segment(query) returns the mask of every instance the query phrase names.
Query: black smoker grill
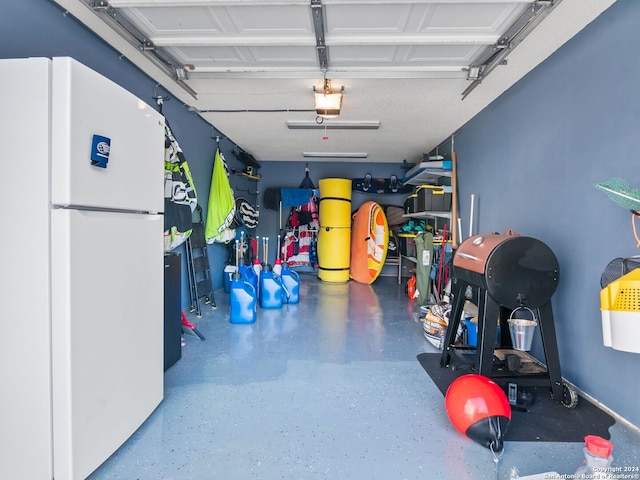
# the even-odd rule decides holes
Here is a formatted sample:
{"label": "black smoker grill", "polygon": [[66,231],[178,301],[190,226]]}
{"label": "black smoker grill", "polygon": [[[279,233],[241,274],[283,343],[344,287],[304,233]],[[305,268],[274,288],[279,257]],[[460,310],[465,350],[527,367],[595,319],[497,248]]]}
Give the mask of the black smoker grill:
{"label": "black smoker grill", "polygon": [[[550,386],[553,397],[571,409],[577,404],[577,394],[573,388],[563,383],[561,373],[551,301],[559,280],[559,265],[553,252],[543,243],[538,240],[508,232],[502,235],[494,233],[472,236],[459,245],[453,258],[453,284],[452,288],[453,304],[441,359],[441,367],[451,366],[451,355],[455,354],[466,363],[472,363],[477,373],[491,378],[503,387],[516,384],[516,391],[518,386]],[[494,356],[498,322],[501,326],[499,344],[505,355],[512,346],[508,323],[511,313],[529,310],[538,319],[547,368],[541,366],[537,371],[524,373],[508,368]],[[478,307],[478,329],[476,346],[454,344],[468,288]]]}

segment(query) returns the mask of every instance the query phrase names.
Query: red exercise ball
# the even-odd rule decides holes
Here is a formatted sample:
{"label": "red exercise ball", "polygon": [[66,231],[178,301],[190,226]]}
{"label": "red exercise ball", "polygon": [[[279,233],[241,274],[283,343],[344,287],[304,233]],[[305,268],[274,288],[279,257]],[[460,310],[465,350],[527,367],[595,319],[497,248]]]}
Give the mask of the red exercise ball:
{"label": "red exercise ball", "polygon": [[454,427],[460,432],[481,445],[495,452],[501,451],[503,447],[503,440],[508,428],[511,418],[511,409],[505,393],[496,383],[487,377],[476,374],[466,374],[453,381],[449,387],[445,396],[445,402],[447,414]]}

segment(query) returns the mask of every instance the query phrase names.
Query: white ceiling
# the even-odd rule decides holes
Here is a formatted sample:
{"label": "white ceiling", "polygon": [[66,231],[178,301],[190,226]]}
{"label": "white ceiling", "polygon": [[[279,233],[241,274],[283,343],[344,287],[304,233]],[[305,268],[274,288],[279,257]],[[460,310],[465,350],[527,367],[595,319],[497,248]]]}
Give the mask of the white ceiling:
{"label": "white ceiling", "polygon": [[[109,0],[55,0],[160,83],[167,93],[193,110],[257,160],[310,161],[302,152],[366,152],[368,157],[341,161],[384,162],[421,161],[423,154],[431,151],[457,131],[461,126],[612,4],[614,0],[422,0]],[[380,129],[287,129],[286,121],[316,121],[312,87],[321,85],[324,74],[335,86],[344,86],[343,108],[338,119],[324,121],[328,127],[336,120],[344,122],[379,121]],[[534,24],[538,23],[524,39],[514,34],[512,25],[535,11]],[[469,67],[484,65],[482,78],[463,99],[463,93],[473,84],[467,77]],[[495,66],[486,62],[490,54],[507,52],[506,63]],[[174,67],[187,72],[187,80],[175,80]],[[314,19],[322,19],[323,29],[314,28]],[[506,37],[507,49],[497,49]],[[119,27],[124,24],[134,37]],[[143,53],[142,45],[154,49]]]}

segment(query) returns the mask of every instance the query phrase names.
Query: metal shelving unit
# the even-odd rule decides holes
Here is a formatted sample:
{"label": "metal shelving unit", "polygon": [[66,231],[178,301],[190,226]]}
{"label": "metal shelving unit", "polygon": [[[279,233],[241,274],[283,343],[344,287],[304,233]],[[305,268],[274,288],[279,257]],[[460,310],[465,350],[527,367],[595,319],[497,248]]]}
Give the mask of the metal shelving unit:
{"label": "metal shelving unit", "polygon": [[[428,168],[428,162],[422,162],[419,166],[424,168],[419,168],[418,171],[403,180],[403,184],[409,184],[418,186],[426,184],[435,185],[440,184],[443,178],[452,178],[452,170],[437,168]],[[436,224],[435,226],[437,230],[437,220],[442,219],[447,220],[450,224],[452,216],[451,211],[422,211],[418,212],[402,214],[404,218],[426,219],[436,219]],[[414,257],[401,255],[400,260],[401,266],[403,258],[411,262],[416,263],[417,259]]]}
{"label": "metal shelving unit", "polygon": [[403,215],[404,218],[440,218],[451,219],[451,211],[422,211],[420,212],[404,214]]}
{"label": "metal shelving unit", "polygon": [[[425,166],[424,168],[420,169],[416,172],[403,180],[404,184],[418,185],[427,184],[436,184],[444,177],[452,178],[452,170],[450,170],[439,168],[429,168]],[[423,165],[429,162],[424,162],[420,165]]]}
{"label": "metal shelving unit", "polygon": [[[422,162],[418,167],[423,166],[423,168],[419,168],[416,172],[403,180],[403,184],[420,185],[428,184],[435,185],[439,185],[443,178],[451,178],[452,174],[452,170],[437,168],[429,168],[427,164],[430,162]],[[416,218],[420,219],[429,218],[443,218],[451,221],[451,211],[423,211],[402,215],[406,218]]]}

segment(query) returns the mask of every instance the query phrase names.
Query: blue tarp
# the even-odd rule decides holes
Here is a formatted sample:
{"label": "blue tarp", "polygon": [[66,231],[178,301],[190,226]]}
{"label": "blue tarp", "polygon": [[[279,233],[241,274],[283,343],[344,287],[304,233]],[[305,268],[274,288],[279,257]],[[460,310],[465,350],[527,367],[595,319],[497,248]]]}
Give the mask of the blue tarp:
{"label": "blue tarp", "polygon": [[313,195],[317,193],[318,190],[306,189],[281,188],[281,199],[283,207],[296,207],[300,206],[305,205],[310,201]]}

